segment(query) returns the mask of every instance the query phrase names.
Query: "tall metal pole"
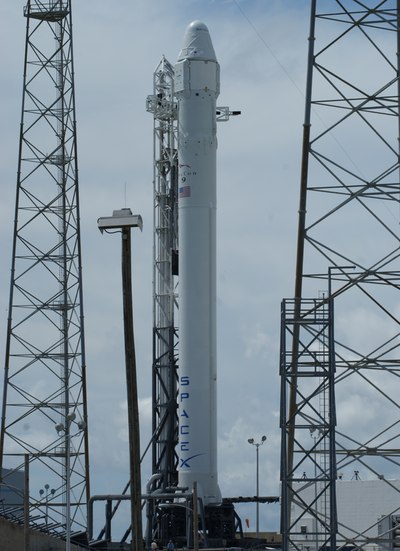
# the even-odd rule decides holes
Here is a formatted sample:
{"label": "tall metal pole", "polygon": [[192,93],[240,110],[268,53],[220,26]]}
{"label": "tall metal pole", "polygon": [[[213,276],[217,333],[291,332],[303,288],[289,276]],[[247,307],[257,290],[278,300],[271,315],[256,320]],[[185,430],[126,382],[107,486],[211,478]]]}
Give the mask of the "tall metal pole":
{"label": "tall metal pole", "polygon": [[256,537],[259,538],[259,448],[260,444],[256,444],[256,495],[257,499],[256,506]]}
{"label": "tall metal pole", "polygon": [[248,439],[248,443],[256,447],[256,538],[259,539],[259,447],[263,445],[266,440],[266,435],[262,435],[261,442],[256,443],[253,438]]}
{"label": "tall metal pole", "polygon": [[[313,76],[312,70],[314,61],[315,27],[316,0],[312,0],[310,11],[310,25],[309,36],[306,91],[306,102],[303,129],[302,154],[300,185],[300,194],[298,216],[297,250],[296,259],[295,287],[294,296],[296,300],[295,309],[295,318],[299,319],[300,311],[301,307],[300,303],[302,296],[304,255],[306,226],[307,185],[308,179],[310,144],[311,118],[311,100]],[[297,323],[294,328],[292,377],[289,402],[289,413],[290,421],[288,434],[287,451],[287,458],[288,472],[291,472],[293,467],[293,457],[295,430],[294,427],[294,419],[297,409],[297,361],[299,345],[299,327]]]}
{"label": "tall metal pole", "polygon": [[197,487],[197,483],[195,480],[193,483],[193,547],[194,551],[198,551],[199,549],[199,544],[198,523],[198,500]]}
{"label": "tall metal pole", "polygon": [[125,357],[127,392],[129,451],[131,502],[131,523],[133,551],[142,551],[143,547],[141,505],[140,439],[136,363],[133,318],[131,260],[131,227],[142,227],[142,218],[138,215],[133,215],[129,208],[115,210],[112,216],[99,218],[98,225],[101,232],[112,229],[113,231],[120,229],[122,237],[122,281]]}
{"label": "tall metal pole", "polygon": [[66,551],[71,551],[71,469],[71,424],[75,418],[75,413],[70,413],[66,416],[65,435],[66,456],[65,467],[65,494],[66,512],[65,516],[66,520]]}
{"label": "tall metal pole", "polygon": [[122,228],[122,277],[125,353],[128,411],[129,450],[130,458],[131,515],[131,522],[133,547],[134,551],[142,551],[143,547],[142,540],[141,492],[140,453],[139,418],[137,388],[136,365],[134,338],[132,296],[131,265],[131,247],[130,228]]}
{"label": "tall metal pole", "polygon": [[[70,449],[69,426],[66,430],[66,460],[65,464],[66,482],[66,488],[65,492],[66,500],[66,512],[65,516],[66,520],[66,551],[71,551],[71,509],[70,488],[71,484],[70,477]],[[47,518],[46,521],[47,524]]]}
{"label": "tall metal pole", "polygon": [[29,514],[29,454],[25,454],[24,459],[24,551],[30,551],[30,537]]}

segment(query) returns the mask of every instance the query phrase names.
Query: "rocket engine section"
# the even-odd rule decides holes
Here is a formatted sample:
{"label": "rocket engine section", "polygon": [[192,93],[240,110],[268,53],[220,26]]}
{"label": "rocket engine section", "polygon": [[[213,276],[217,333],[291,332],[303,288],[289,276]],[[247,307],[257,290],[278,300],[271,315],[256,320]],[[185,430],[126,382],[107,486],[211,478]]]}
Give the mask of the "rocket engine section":
{"label": "rocket engine section", "polygon": [[219,94],[220,80],[218,64],[208,29],[201,21],[193,21],[186,30],[183,46],[175,66],[175,92],[178,105],[178,153],[179,173],[178,177],[179,199],[179,377],[179,432],[178,455],[179,486],[193,489],[193,482],[197,483],[198,496],[202,498],[204,505],[215,505],[221,503],[221,495],[218,484],[217,461],[216,392],[217,377],[216,358],[216,152],[217,148],[216,127],[216,99]]}

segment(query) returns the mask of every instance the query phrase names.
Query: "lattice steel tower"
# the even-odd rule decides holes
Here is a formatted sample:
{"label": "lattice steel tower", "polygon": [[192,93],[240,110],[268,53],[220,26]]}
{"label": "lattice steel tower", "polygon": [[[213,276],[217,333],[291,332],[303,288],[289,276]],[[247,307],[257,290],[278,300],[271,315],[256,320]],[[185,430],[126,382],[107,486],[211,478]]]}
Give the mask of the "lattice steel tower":
{"label": "lattice steel tower", "polygon": [[[312,0],[300,198],[295,295],[293,303],[284,303],[281,364],[282,382],[282,484],[288,500],[281,511],[285,547],[304,548],[306,538],[311,551],[336,544],[361,547],[378,541],[376,525],[352,526],[351,519],[341,520],[339,502],[337,527],[334,495],[337,471],[348,481],[355,473],[364,480],[379,480],[385,487],[385,499],[400,502],[399,488],[389,479],[398,479],[400,471],[400,338],[399,315],[400,309],[399,104],[399,29],[400,3],[396,0]],[[308,518],[311,534],[304,533]],[[291,515],[290,504],[298,514]],[[334,376],[334,388],[329,385]]]}
{"label": "lattice steel tower", "polygon": [[1,466],[10,470],[3,473],[3,484],[7,485],[7,475],[24,468],[24,456],[29,458],[30,484],[30,512],[44,528],[54,528],[67,534],[86,530],[86,505],[89,494],[89,474],[84,333],[83,321],[80,232],[71,11],[71,0],[42,2],[38,0],[29,0],[23,14],[27,19],[23,92],[10,294],[7,334],[0,448]]}
{"label": "lattice steel tower", "polygon": [[177,121],[177,110],[174,95],[174,67],[163,57],[153,76],[154,94],[147,99],[147,109],[154,114],[154,200],[153,263],[153,439],[153,473],[162,473],[162,478],[156,486],[170,486],[177,483],[177,457],[175,451],[178,424],[176,404],[177,382],[177,329],[176,324],[177,306],[177,260],[178,238],[177,189],[177,174],[178,164],[176,143]]}
{"label": "lattice steel tower", "polygon": [[[175,449],[178,439],[177,396],[178,379],[177,374],[178,335],[176,318],[178,310],[177,283],[178,265],[178,220],[177,175],[178,166],[177,149],[177,109],[174,94],[174,68],[164,56],[153,74],[153,94],[147,97],[147,110],[153,114],[154,126],[153,138],[154,165],[153,276],[153,339],[152,396],[153,409],[152,430],[152,476],[149,492],[164,490],[177,485],[177,455]],[[161,536],[160,520],[155,517],[155,501],[149,501],[148,508],[147,540],[149,544],[152,538]]]}

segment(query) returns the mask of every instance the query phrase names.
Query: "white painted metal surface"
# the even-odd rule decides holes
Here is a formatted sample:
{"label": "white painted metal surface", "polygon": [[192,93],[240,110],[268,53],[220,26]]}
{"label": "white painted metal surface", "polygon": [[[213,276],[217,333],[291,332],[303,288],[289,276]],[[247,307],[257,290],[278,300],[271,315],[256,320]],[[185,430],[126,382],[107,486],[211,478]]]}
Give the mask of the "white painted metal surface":
{"label": "white painted metal surface", "polygon": [[205,24],[195,20],[187,28],[182,49],[175,67],[175,92],[178,104],[179,220],[179,330],[180,334],[179,359],[179,442],[178,446],[179,464],[179,485],[193,489],[193,482],[197,482],[199,495],[205,504],[219,503],[221,499],[217,476],[216,409],[216,170],[216,99],[219,93],[219,67],[208,30]]}

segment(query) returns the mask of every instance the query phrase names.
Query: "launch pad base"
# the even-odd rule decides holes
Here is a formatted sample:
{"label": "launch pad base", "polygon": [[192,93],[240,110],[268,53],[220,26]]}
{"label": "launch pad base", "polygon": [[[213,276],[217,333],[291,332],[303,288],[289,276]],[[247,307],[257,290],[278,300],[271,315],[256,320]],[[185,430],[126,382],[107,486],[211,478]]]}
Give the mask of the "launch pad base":
{"label": "launch pad base", "polygon": [[[225,501],[220,505],[200,507],[198,527],[199,548],[212,548],[233,547],[237,546],[237,537],[243,537],[242,527],[240,518],[236,514],[233,504]],[[174,542],[175,547],[193,547],[193,542],[194,530],[191,513],[180,505],[176,505],[163,510],[159,519],[160,533],[160,542],[156,542],[164,546],[170,540]]]}

